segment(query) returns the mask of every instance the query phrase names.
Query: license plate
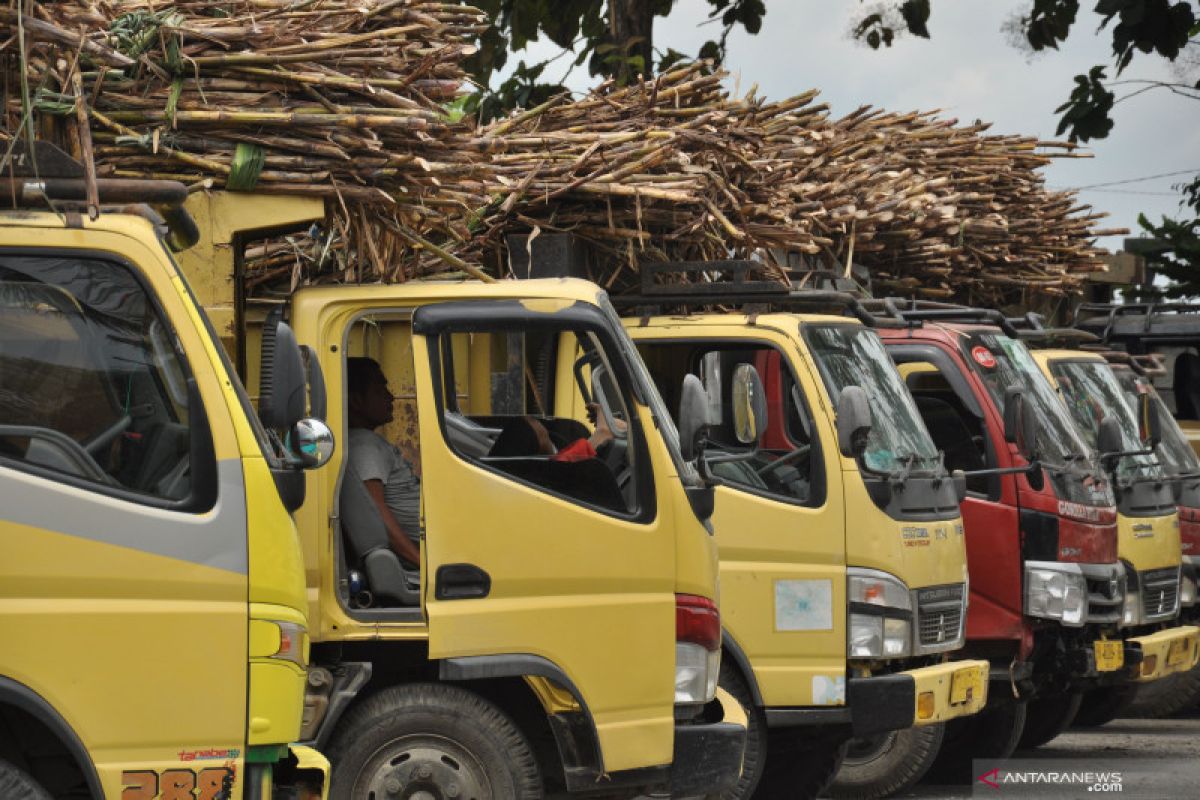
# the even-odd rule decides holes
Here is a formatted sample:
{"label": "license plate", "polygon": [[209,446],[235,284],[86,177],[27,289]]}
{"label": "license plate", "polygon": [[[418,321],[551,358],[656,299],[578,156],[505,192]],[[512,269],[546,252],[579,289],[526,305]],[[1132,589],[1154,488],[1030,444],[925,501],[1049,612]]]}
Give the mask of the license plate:
{"label": "license plate", "polygon": [[957,671],[952,676],[950,696],[950,705],[957,705],[970,702],[977,694],[983,691],[983,671],[974,667]]}
{"label": "license plate", "polygon": [[1167,666],[1176,666],[1185,662],[1190,652],[1190,641],[1186,639],[1171,642],[1166,659]]}
{"label": "license plate", "polygon": [[1102,672],[1116,671],[1123,666],[1123,643],[1118,640],[1096,640],[1094,644],[1096,667],[1097,671]]}

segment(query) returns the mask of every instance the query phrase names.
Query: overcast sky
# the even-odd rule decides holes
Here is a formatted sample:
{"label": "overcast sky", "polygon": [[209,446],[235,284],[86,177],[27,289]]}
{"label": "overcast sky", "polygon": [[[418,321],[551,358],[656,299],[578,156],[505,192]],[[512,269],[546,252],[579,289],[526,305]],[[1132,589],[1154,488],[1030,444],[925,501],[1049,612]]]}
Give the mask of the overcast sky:
{"label": "overcast sky", "polygon": [[[1032,55],[1015,48],[1002,26],[1030,3],[999,0],[934,0],[929,39],[901,38],[889,49],[874,51],[849,39],[852,19],[874,4],[848,0],[765,0],[767,11],[762,31],[753,37],[739,28],[731,35],[726,66],[733,74],[730,88],[744,94],[754,83],[768,99],[781,99],[816,87],[837,116],[868,103],[896,111],[941,109],[943,114],[966,123],[979,119],[994,122],[993,131],[1054,138],[1058,117],[1053,110],[1069,96],[1073,77],[1098,64],[1111,65],[1109,32],[1094,33],[1099,19],[1084,2],[1070,38],[1060,51]],[[1179,196],[1171,187],[1200,172],[1200,103],[1158,88],[1116,104],[1115,125],[1108,138],[1090,142],[1093,159],[1060,159],[1046,169],[1047,182],[1052,188],[1081,187],[1184,171],[1168,177],[1083,190],[1080,199],[1112,215],[1099,223],[1104,227],[1126,227],[1137,233],[1137,213],[1146,212],[1155,222],[1161,213],[1180,217]],[[704,41],[720,32],[715,25],[704,25],[709,7],[705,0],[679,0],[670,17],[656,19],[655,46],[695,54]],[[1176,80],[1162,57],[1138,54],[1121,79]],[[557,51],[543,42],[514,57],[534,63]],[[567,80],[571,89],[585,91],[592,82],[583,66]],[[548,68],[544,78],[556,81],[567,66],[564,59]],[[1121,236],[1100,240],[1109,249],[1121,249]],[[1118,99],[1140,87],[1115,87]]]}

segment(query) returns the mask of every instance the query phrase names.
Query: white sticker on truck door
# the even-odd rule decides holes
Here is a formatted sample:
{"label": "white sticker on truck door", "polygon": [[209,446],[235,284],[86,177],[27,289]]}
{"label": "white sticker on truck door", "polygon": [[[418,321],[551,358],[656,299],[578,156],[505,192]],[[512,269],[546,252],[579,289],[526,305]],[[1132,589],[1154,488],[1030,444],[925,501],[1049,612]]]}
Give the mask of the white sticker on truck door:
{"label": "white sticker on truck door", "polygon": [[832,602],[832,582],[827,579],[821,580],[775,580],[775,630],[780,631],[833,630]]}

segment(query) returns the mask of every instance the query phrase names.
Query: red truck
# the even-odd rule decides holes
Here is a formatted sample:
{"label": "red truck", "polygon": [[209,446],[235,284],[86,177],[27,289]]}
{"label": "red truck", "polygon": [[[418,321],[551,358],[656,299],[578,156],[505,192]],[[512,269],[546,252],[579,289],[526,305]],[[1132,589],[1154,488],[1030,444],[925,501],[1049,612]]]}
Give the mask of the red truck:
{"label": "red truck", "polygon": [[949,722],[942,750],[929,777],[961,781],[975,758],[1004,758],[1018,746],[1037,746],[1055,737],[1072,719],[1086,689],[1125,682],[1142,657],[1139,648],[1120,639],[1119,629],[1125,593],[1125,574],[1118,560],[1117,512],[1113,493],[1093,450],[1082,439],[1061,402],[1010,325],[1000,312],[925,302],[882,300],[864,304],[873,312],[899,326],[877,328],[900,371],[949,470],[963,470],[968,488],[962,505],[970,575],[966,657],[985,658],[992,663],[988,708],[978,715]]}

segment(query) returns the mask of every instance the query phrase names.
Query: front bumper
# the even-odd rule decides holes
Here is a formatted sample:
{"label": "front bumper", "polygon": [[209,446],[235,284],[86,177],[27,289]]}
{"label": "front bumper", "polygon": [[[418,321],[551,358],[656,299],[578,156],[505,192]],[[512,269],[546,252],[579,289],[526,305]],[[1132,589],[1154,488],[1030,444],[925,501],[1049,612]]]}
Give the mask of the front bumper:
{"label": "front bumper", "polygon": [[1168,675],[1191,670],[1200,660],[1200,627],[1187,625],[1167,629],[1143,636],[1132,637],[1126,640],[1126,644],[1133,646],[1142,654],[1141,661],[1132,677],[1135,682],[1148,682],[1160,679]]}
{"label": "front bumper", "polygon": [[980,712],[986,704],[990,664],[985,660],[959,660],[888,675],[851,679],[848,686],[847,703],[851,711],[852,730],[855,736],[865,736],[890,731],[939,723]]}
{"label": "front bumper", "polygon": [[722,711],[722,721],[696,724],[676,725],[675,730],[673,759],[670,771],[670,791],[672,796],[701,795],[714,795],[734,788],[741,774],[747,727],[747,714],[738,701],[719,687],[715,698]]}

